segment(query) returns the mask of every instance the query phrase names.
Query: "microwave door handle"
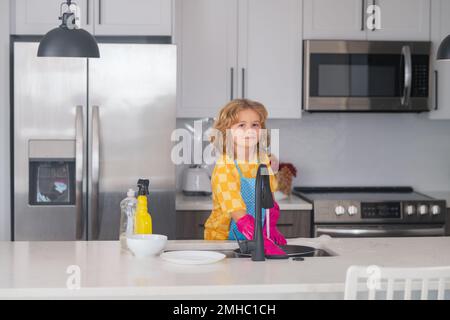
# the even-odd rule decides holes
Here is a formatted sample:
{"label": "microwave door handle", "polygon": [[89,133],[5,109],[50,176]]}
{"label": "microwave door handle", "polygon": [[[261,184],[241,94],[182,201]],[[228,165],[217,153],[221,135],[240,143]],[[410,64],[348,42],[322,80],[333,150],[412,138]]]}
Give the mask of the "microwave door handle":
{"label": "microwave door handle", "polygon": [[402,55],[404,59],[404,88],[403,95],[401,101],[401,105],[404,106],[409,106],[410,104],[411,91],[412,79],[412,62],[410,46],[406,45],[402,47]]}
{"label": "microwave door handle", "polygon": [[100,165],[100,158],[99,154],[100,150],[99,120],[99,106],[92,106],[92,133],[91,148],[92,152],[91,165],[91,183],[92,187],[91,196],[92,207],[91,205],[92,236],[93,240],[98,240],[100,223],[99,218],[99,187]]}
{"label": "microwave door handle", "polygon": [[76,187],[75,192],[76,214],[76,240],[82,240],[84,227],[83,210],[83,183],[84,161],[84,148],[83,107],[81,106],[76,106],[75,141],[75,173]]}

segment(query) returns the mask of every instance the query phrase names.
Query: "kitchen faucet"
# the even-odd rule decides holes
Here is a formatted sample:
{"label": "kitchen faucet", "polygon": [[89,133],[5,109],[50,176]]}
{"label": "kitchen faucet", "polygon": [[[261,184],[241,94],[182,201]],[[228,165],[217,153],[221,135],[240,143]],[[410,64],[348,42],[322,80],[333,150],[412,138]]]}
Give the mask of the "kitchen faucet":
{"label": "kitchen faucet", "polygon": [[[251,253],[251,259],[254,261],[265,261],[264,239],[262,223],[262,209],[269,209],[273,207],[274,203],[270,186],[270,182],[268,169],[265,164],[259,164],[257,171],[255,187],[255,224],[253,240],[246,240],[240,241],[236,235],[235,236],[238,242],[240,250],[242,254],[247,254]],[[270,258],[276,259],[287,258],[287,256],[271,256]]]}

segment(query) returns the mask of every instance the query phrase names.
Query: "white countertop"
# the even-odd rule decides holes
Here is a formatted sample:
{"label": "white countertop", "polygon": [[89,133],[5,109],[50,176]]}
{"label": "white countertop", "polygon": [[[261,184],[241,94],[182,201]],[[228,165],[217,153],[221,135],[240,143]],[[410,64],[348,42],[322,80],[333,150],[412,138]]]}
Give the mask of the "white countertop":
{"label": "white countertop", "polygon": [[[181,193],[177,193],[176,198],[176,211],[212,211],[212,200],[211,196],[186,196]],[[312,210],[312,204],[292,194],[289,198],[281,200],[277,200],[281,210],[304,210],[308,211]]]}
{"label": "white countertop", "polygon": [[[121,250],[119,242],[0,242],[0,299],[11,298],[132,298],[175,299],[181,298],[194,299],[238,299],[245,298],[249,299],[332,298],[342,298],[346,271],[350,265],[373,265],[399,267],[438,266],[450,266],[450,237],[424,238],[379,238],[333,239],[324,237],[315,239],[290,239],[288,244],[302,244],[325,248],[337,254],[333,257],[321,257],[307,258],[303,261],[283,260],[268,260],[264,262],[253,262],[249,259],[240,258],[226,259],[214,264],[190,266],[172,264],[159,258],[137,259],[129,253]],[[193,249],[231,249],[236,247],[235,242],[225,241],[169,241],[167,250]],[[79,265],[81,289],[68,289],[65,283],[72,278],[65,272],[70,265]]]}

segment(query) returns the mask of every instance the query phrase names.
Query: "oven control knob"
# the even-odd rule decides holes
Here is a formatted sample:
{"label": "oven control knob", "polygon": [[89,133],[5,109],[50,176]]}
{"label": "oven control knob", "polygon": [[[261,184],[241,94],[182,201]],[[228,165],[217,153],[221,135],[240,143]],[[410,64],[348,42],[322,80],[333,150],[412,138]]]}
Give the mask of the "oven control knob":
{"label": "oven control knob", "polygon": [[335,214],[338,216],[340,216],[344,214],[345,212],[345,208],[342,206],[337,206],[335,209]]}
{"label": "oven control knob", "polygon": [[356,206],[352,205],[351,206],[350,205],[348,209],[348,213],[351,217],[352,216],[358,213],[358,208]]}
{"label": "oven control knob", "polygon": [[428,214],[428,206],[426,205],[420,205],[419,207],[419,211],[420,215],[424,215]]}
{"label": "oven control knob", "polygon": [[415,211],[415,206],[411,205],[407,205],[406,208],[406,214],[410,216],[415,214],[416,210]]}
{"label": "oven control knob", "polygon": [[439,205],[434,205],[431,207],[431,211],[432,215],[437,215],[441,213],[441,210]]}

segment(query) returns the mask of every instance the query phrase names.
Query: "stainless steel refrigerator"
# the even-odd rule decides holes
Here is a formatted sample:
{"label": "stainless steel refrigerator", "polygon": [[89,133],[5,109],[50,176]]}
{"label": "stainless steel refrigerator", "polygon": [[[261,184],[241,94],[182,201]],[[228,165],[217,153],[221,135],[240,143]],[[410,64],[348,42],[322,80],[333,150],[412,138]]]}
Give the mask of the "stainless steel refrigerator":
{"label": "stainless steel refrigerator", "polygon": [[101,58],[95,59],[37,57],[38,42],[14,40],[12,44],[13,101],[12,105],[13,157],[12,183],[13,191],[12,226],[14,240],[114,240],[119,238],[120,200],[125,197],[128,188],[135,188],[138,178],[148,178],[150,182],[149,209],[152,215],[154,233],[165,234],[171,238],[175,237],[175,169],[170,157],[172,144],[170,138],[176,122],[176,46],[167,44],[121,43],[99,43]]}

